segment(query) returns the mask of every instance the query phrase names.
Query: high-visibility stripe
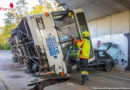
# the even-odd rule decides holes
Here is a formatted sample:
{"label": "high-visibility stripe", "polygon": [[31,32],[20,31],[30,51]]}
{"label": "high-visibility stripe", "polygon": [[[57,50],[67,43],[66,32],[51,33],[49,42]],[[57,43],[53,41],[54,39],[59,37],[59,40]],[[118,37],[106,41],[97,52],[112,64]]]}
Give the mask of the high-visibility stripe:
{"label": "high-visibility stripe", "polygon": [[83,48],[79,48],[80,52],[82,49]]}
{"label": "high-visibility stripe", "polygon": [[81,58],[79,59],[84,59],[88,60],[88,58]]}
{"label": "high-visibility stripe", "polygon": [[87,54],[81,54],[85,56],[85,55],[89,55]]}
{"label": "high-visibility stripe", "polygon": [[85,75],[83,74],[88,75],[88,72],[86,71],[81,71],[81,74]]}
{"label": "high-visibility stripe", "polygon": [[84,55],[79,55],[79,58],[89,59],[89,57]]}
{"label": "high-visibility stripe", "polygon": [[70,11],[68,14],[70,17],[72,15]]}

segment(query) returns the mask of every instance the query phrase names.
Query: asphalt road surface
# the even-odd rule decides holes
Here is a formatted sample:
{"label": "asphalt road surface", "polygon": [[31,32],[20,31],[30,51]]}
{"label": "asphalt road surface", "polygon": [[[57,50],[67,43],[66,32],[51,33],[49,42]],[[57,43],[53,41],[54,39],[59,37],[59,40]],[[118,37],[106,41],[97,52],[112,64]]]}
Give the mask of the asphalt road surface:
{"label": "asphalt road surface", "polygon": [[[24,73],[24,67],[19,65],[20,64],[13,63],[11,59],[12,57],[11,51],[0,51],[0,81],[1,79],[3,83],[6,88],[6,90],[30,90],[28,89],[34,90],[38,90],[39,86],[41,90],[103,90],[101,89],[108,90],[114,89],[119,90],[130,90],[130,72],[127,72],[114,70],[110,72],[99,71],[97,72],[94,71],[89,73],[89,80],[84,86],[80,85],[81,77],[80,78],[80,73],[74,73],[67,77],[60,77],[60,81],[58,76],[54,78],[53,76],[47,77],[36,77],[30,74],[28,74]],[[34,85],[32,84],[33,82],[34,84]],[[38,84],[39,82],[40,84],[40,85]],[[66,79],[67,78],[69,79]]]}

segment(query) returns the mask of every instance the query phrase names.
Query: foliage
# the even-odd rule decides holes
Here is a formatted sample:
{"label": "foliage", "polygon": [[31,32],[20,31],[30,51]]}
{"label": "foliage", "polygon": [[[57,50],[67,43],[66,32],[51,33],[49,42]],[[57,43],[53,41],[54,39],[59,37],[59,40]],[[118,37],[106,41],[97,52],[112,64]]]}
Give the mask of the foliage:
{"label": "foliage", "polygon": [[[0,35],[0,50],[5,49],[3,50],[7,50],[11,48],[10,47],[8,43],[8,39],[10,36],[10,30],[14,29],[24,16],[27,15],[39,14],[47,12],[53,12],[54,10],[54,9],[51,4],[53,3],[51,3],[46,0],[44,0],[44,2],[41,0],[39,0],[39,5],[35,5],[30,13],[28,10],[27,12],[26,7],[27,9],[26,5],[29,4],[24,1],[26,0],[18,0],[17,4],[16,2],[16,6],[15,9],[17,10],[8,12],[5,14],[6,18],[5,20],[4,18],[5,22],[5,26],[1,27],[0,26],[0,31],[2,28],[2,33]],[[55,1],[54,5],[56,6],[58,5]]]}
{"label": "foliage", "polygon": [[34,14],[40,14],[44,12],[46,12],[46,9],[45,11],[44,6],[40,5],[36,5],[38,6],[33,7],[33,9],[31,13],[31,15]]}
{"label": "foliage", "polygon": [[2,29],[3,29],[1,34],[0,35],[0,50],[3,50],[1,49],[6,50],[10,49],[8,42],[8,38],[10,37],[10,30],[14,29],[16,26],[14,23],[8,22],[9,23],[5,25]]}
{"label": "foliage", "polygon": [[34,7],[33,8],[32,13],[31,11],[31,15],[35,14],[39,14],[47,12],[53,12],[54,10],[51,6],[51,4],[49,3],[47,3],[47,7],[42,5],[37,5]]}

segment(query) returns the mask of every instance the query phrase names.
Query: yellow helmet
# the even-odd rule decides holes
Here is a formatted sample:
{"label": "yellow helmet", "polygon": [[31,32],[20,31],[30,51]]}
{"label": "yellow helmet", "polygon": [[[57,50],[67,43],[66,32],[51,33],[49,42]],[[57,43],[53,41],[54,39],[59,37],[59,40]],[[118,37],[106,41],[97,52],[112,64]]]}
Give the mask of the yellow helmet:
{"label": "yellow helmet", "polygon": [[90,36],[88,31],[84,31],[83,33],[82,31],[82,37],[89,37]]}

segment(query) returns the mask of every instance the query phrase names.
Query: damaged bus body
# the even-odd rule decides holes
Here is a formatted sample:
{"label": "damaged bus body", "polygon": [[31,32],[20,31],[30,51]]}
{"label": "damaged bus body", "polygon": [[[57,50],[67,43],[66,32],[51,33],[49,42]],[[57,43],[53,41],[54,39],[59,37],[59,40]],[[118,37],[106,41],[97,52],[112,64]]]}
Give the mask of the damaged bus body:
{"label": "damaged bus body", "polygon": [[[84,10],[80,9],[76,9],[74,10],[59,11],[55,12],[41,14],[31,15],[24,17],[20,23],[16,28],[11,31],[11,34],[10,43],[13,55],[13,59],[21,64],[24,64],[27,68],[28,72],[38,74],[46,74],[50,73],[61,74],[65,74],[68,72],[72,71],[72,67],[75,66],[77,67],[76,63],[77,59],[77,53],[78,49],[75,44],[74,46],[73,39],[73,38],[82,39],[81,33],[86,30],[88,30],[86,19],[84,14]],[[89,61],[90,62],[94,60],[94,53],[91,44],[91,52],[90,57],[91,57]]]}

